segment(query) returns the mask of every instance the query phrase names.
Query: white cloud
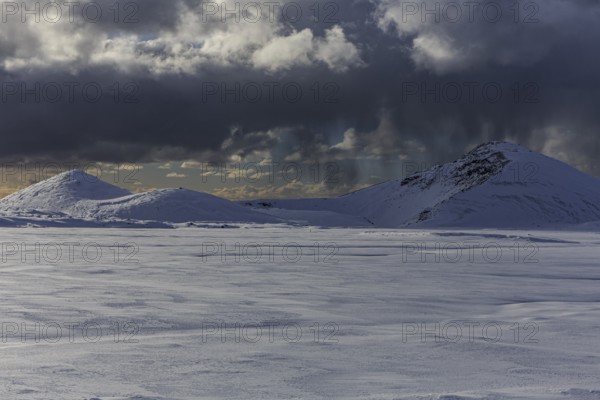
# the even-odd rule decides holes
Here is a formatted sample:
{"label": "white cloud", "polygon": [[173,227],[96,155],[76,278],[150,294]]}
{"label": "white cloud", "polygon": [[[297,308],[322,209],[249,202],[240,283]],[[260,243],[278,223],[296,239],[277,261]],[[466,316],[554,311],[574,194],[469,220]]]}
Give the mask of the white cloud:
{"label": "white cloud", "polygon": [[[574,33],[576,38],[580,33],[573,27],[588,26],[593,18],[591,13],[583,13],[578,2],[567,2],[559,0],[548,0],[546,6],[536,9],[516,3],[522,13],[516,15],[514,5],[506,3],[465,3],[449,1],[425,0],[418,2],[404,2],[400,0],[381,0],[378,4],[374,17],[380,29],[388,33],[397,35],[402,39],[407,39],[409,55],[418,67],[427,69],[439,74],[488,67],[492,63],[502,66],[529,66],[539,61],[551,51],[554,43]],[[486,4],[493,4],[493,8],[487,8]]]}
{"label": "white cloud", "polygon": [[299,65],[308,65],[311,63],[309,56],[313,51],[313,33],[308,29],[303,30],[284,37],[275,37],[263,47],[255,52],[252,57],[252,61],[255,67],[275,71],[283,69],[287,69]]}
{"label": "white cloud", "polygon": [[180,167],[183,169],[202,169],[204,165],[203,163],[193,160],[187,160],[182,163]]}
{"label": "white cloud", "polygon": [[355,129],[352,128],[347,130],[344,134],[343,141],[332,147],[335,149],[345,150],[348,151],[355,150],[358,142],[358,138]]}
{"label": "white cloud", "polygon": [[413,42],[413,49],[411,57],[416,64],[422,67],[428,68],[440,73],[460,68],[462,64],[464,57],[461,51],[454,46],[454,40],[450,37],[446,37],[430,33],[426,33],[415,38]]}
{"label": "white cloud", "polygon": [[[300,31],[291,30],[283,21],[262,20],[258,22],[228,20],[224,22],[218,17],[203,21],[201,5],[191,6],[178,2],[170,7],[177,7],[175,24],[168,28],[152,27],[150,32],[138,32],[130,30],[120,30],[119,25],[106,26],[83,21],[69,22],[66,17],[55,23],[29,21],[24,24],[15,17],[3,24],[0,34],[0,49],[12,49],[0,59],[0,66],[10,72],[47,69],[66,69],[73,73],[95,66],[107,67],[127,73],[149,72],[156,75],[165,74],[196,74],[204,68],[230,66],[238,66],[268,71],[284,70],[294,67],[309,67],[322,62],[334,71],[343,71],[361,64],[359,53],[355,45],[347,40],[341,27],[334,27],[327,31],[324,38],[316,37],[311,29],[307,28]],[[252,3],[244,0],[243,4]]]}
{"label": "white cloud", "polygon": [[347,40],[343,30],[339,25],[327,30],[324,38],[316,38],[308,28],[285,37],[278,37],[273,39],[261,49],[256,51],[253,56],[254,66],[274,71],[290,68],[299,65],[307,65],[317,62],[323,62],[332,70],[338,72],[344,72],[353,67],[358,67],[364,64],[355,45]]}
{"label": "white cloud", "polygon": [[316,47],[315,58],[323,62],[328,65],[330,69],[340,72],[344,72],[352,67],[358,67],[364,65],[364,62],[361,60],[358,49],[350,42],[346,38],[343,29],[339,26],[335,26],[326,32],[325,39],[318,39]]}

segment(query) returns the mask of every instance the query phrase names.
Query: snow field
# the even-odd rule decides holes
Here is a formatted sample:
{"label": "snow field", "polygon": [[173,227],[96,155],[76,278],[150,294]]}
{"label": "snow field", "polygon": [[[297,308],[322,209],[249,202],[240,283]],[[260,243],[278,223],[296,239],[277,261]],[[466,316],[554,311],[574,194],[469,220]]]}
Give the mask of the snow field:
{"label": "snow field", "polygon": [[[265,225],[235,229],[184,228],[175,230],[111,229],[7,229],[0,231],[1,264],[0,299],[2,303],[0,397],[9,399],[255,399],[597,399],[599,395],[600,357],[599,350],[600,306],[598,261],[600,237],[594,232],[455,230],[382,230],[291,228]],[[79,243],[72,262],[64,252],[62,261],[53,262],[50,243]],[[102,259],[84,258],[79,252],[90,242],[103,249]],[[138,249],[133,259],[114,258],[115,242],[130,249]],[[454,262],[459,246],[463,258]]]}

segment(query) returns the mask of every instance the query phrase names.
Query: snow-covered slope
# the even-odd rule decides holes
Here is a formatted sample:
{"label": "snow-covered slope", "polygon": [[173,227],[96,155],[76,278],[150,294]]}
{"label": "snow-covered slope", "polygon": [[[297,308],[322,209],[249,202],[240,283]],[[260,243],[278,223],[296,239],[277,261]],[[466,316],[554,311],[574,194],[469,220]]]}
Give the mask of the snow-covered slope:
{"label": "snow-covered slope", "polygon": [[[278,209],[294,210],[297,215],[300,211],[323,210],[362,217],[374,226],[383,227],[427,226],[520,227],[572,224],[600,220],[600,180],[585,174],[559,161],[531,151],[521,146],[504,142],[493,142],[479,146],[455,162],[437,166],[404,179],[390,181],[334,199],[263,200],[244,203],[255,208],[262,208],[264,212],[271,213]],[[277,215],[283,217],[283,213],[278,210]]]}
{"label": "snow-covered slope", "polygon": [[208,194],[184,189],[162,189],[120,198],[100,201],[96,202],[96,208],[90,211],[88,215],[97,219],[116,218],[120,219],[149,220],[178,223],[191,222],[238,222],[271,223],[281,222],[274,217],[263,214],[241,206],[225,199]]}
{"label": "snow-covered slope", "polygon": [[38,211],[71,215],[80,215],[93,205],[94,201],[121,197],[131,195],[129,191],[109,184],[80,170],[73,170],[52,177],[6,197],[0,200],[0,210],[7,212],[27,212]]}
{"label": "snow-covered slope", "polygon": [[563,163],[514,144],[503,142],[492,142],[478,147],[456,161],[417,173],[407,178],[387,182],[334,199],[260,200],[237,203],[207,194],[183,189],[165,189],[135,194],[101,181],[81,171],[71,171],[46,180],[0,200],[0,225],[24,225],[29,218],[36,219],[35,224],[45,226],[97,226],[123,226],[123,223],[160,227],[189,222],[291,223],[333,227],[358,227],[363,226],[393,228],[418,226],[429,227],[479,227],[502,228],[546,227],[600,222],[600,180],[585,174]]}
{"label": "snow-covered slope", "polygon": [[80,170],[76,170],[61,174],[27,188],[0,200],[0,212],[5,218],[16,217],[22,218],[29,217],[47,220],[65,218],[89,221],[154,221],[172,223],[195,222],[226,222],[271,223],[280,222],[277,218],[257,212],[221,198],[204,193],[181,189],[156,190],[139,194],[135,194],[102,181]]}

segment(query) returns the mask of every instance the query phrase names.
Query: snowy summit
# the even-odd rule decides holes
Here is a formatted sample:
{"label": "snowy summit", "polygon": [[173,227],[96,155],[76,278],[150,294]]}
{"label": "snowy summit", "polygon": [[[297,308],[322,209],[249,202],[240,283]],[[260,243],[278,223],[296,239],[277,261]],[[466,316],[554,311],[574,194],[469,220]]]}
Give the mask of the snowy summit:
{"label": "snowy summit", "polygon": [[123,223],[162,227],[182,223],[287,223],[333,227],[352,227],[363,226],[393,228],[421,226],[426,227],[480,227],[513,228],[579,224],[600,220],[600,180],[585,174],[559,161],[508,142],[491,142],[477,147],[454,162],[436,166],[403,179],[393,180],[340,197],[327,199],[260,200],[237,203],[208,194],[184,189],[164,189],[136,194],[109,184],[79,170],[70,171],[31,186],[0,200],[0,211],[6,225],[40,224],[40,219],[69,225],[91,223],[106,226],[118,226]]}
{"label": "snowy summit", "polygon": [[600,180],[585,174],[559,161],[529,150],[522,146],[505,142],[491,142],[479,146],[454,162],[436,166],[403,179],[393,180],[334,199],[264,200],[253,202],[253,206],[260,204],[269,206],[267,212],[283,214],[276,209],[311,212],[327,210],[361,217],[376,227],[396,228],[414,226],[439,227],[444,226],[467,227],[511,227],[544,226],[556,224],[574,224],[600,220]]}

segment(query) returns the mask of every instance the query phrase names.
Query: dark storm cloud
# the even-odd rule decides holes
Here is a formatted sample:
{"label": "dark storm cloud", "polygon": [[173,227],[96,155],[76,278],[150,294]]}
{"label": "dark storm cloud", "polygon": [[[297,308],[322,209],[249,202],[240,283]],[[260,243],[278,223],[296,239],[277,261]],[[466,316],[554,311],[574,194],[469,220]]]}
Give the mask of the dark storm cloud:
{"label": "dark storm cloud", "polygon": [[[201,10],[201,2],[143,1],[133,17],[138,21],[130,24],[108,20],[60,25],[7,23],[0,41],[3,80],[0,115],[3,120],[1,158],[12,161],[25,159],[136,162],[200,158],[204,161],[252,156],[268,150],[272,157],[304,160],[373,158],[384,160],[401,156],[439,162],[455,158],[468,146],[492,139],[509,139],[558,156],[589,171],[598,152],[599,61],[596,49],[600,39],[599,4],[591,1],[566,2],[550,0],[522,8],[517,16],[508,1],[495,3],[505,14],[497,23],[476,15],[472,22],[465,16],[451,23],[444,13],[437,24],[430,15],[425,22],[399,2],[339,2],[337,7],[320,10],[319,21],[310,20],[312,2],[297,2],[305,14],[298,22],[286,15],[277,23],[204,23],[189,12]],[[94,98],[99,86],[104,96],[96,102]],[[63,90],[59,99],[52,98],[58,86]],[[429,1],[428,9],[435,9],[437,3]],[[101,2],[103,9],[109,10],[109,2]],[[360,178],[355,171],[348,178]]]}

